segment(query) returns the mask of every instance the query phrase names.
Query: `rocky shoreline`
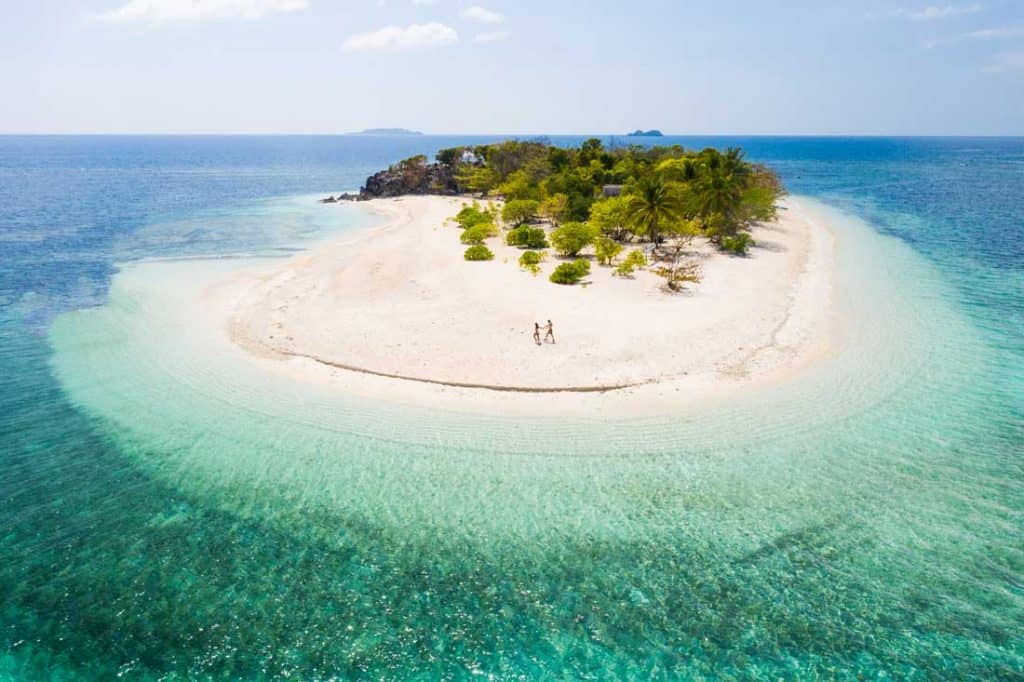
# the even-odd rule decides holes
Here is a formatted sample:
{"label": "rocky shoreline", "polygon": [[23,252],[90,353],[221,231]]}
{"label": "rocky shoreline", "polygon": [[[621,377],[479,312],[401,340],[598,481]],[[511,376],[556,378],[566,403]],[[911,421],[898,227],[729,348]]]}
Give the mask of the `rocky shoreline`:
{"label": "rocky shoreline", "polygon": [[389,198],[408,195],[434,195],[449,196],[458,194],[459,190],[454,171],[450,165],[440,162],[428,163],[425,157],[420,156],[409,159],[369,176],[358,193],[342,193],[336,196],[332,195],[320,200],[320,203],[335,203],[345,201],[363,201],[380,198]]}

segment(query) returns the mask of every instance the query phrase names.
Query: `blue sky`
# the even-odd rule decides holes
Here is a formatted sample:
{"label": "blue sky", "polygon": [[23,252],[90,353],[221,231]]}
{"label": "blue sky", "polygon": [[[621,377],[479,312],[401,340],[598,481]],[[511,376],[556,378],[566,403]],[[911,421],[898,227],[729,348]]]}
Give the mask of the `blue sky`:
{"label": "blue sky", "polygon": [[1024,135],[1024,0],[828,2],[741,0],[610,1],[510,0],[39,0],[7,3],[0,9],[0,77],[7,95],[0,111],[0,133],[333,133],[383,126],[408,127],[435,133],[615,133],[643,126],[681,134],[941,134]]}

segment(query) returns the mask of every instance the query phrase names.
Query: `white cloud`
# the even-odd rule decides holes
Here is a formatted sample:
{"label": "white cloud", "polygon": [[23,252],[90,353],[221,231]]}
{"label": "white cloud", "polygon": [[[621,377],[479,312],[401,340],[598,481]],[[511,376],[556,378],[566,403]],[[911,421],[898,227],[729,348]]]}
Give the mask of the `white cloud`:
{"label": "white cloud", "polygon": [[511,34],[507,31],[499,31],[495,32],[479,33],[474,37],[473,41],[477,43],[487,43],[503,41],[509,38]]}
{"label": "white cloud", "polygon": [[484,23],[495,24],[502,23],[505,18],[502,14],[477,5],[466,8],[463,12],[463,16],[470,19]]}
{"label": "white cloud", "polygon": [[140,22],[154,24],[177,21],[195,21],[221,19],[259,19],[269,14],[298,11],[309,8],[309,0],[130,0],[119,7],[100,14],[99,19],[114,22]]}
{"label": "white cloud", "polygon": [[918,11],[907,12],[906,15],[915,20],[931,21],[981,12],[985,7],[980,4],[976,3],[971,5],[961,6],[950,5],[938,6],[930,6]]}
{"label": "white cloud", "polygon": [[981,69],[987,73],[1002,73],[1020,70],[1024,70],[1024,52],[1010,53],[997,55],[991,63]]}
{"label": "white cloud", "polygon": [[1011,38],[1024,36],[1024,27],[999,27],[997,28],[984,29],[973,31],[964,35],[964,38],[985,40]]}
{"label": "white cloud", "polygon": [[399,50],[435,47],[458,42],[458,33],[453,29],[441,23],[428,23],[426,24],[413,24],[407,27],[390,26],[371,32],[353,35],[346,39],[342,46],[345,51],[375,50]]}
{"label": "white cloud", "polygon": [[436,0],[411,0],[414,5],[428,6],[436,4]]}

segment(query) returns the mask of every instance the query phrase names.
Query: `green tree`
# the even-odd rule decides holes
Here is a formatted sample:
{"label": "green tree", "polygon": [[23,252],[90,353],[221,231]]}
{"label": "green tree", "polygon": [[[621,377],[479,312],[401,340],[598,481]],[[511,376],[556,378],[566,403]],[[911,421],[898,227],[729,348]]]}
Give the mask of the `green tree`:
{"label": "green tree", "polygon": [[585,223],[575,222],[568,222],[552,231],[550,235],[550,242],[560,254],[567,257],[576,257],[583,249],[592,244],[597,234],[597,229]]}
{"label": "green tree", "polygon": [[625,200],[625,215],[638,235],[646,237],[654,243],[659,243],[661,227],[669,222],[681,219],[684,208],[684,203],[678,193],[674,191],[670,184],[655,175],[647,175],[640,179]]}
{"label": "green tree", "polygon": [[486,195],[499,184],[500,177],[490,166],[460,165],[456,177],[457,184],[462,191],[481,193]]}
{"label": "green tree", "polygon": [[517,199],[506,202],[501,212],[502,220],[507,224],[516,227],[532,221],[537,217],[539,210],[539,202],[531,199]]}
{"label": "green tree", "polygon": [[497,191],[500,194],[508,201],[519,199],[524,200],[528,199],[533,200],[539,200],[542,193],[539,186],[533,182],[527,173],[523,170],[518,170],[509,174],[502,183],[498,186]]}
{"label": "green tree", "polygon": [[542,201],[539,207],[539,213],[556,226],[567,220],[569,212],[569,203],[568,196],[563,193],[556,193],[549,196]]}
{"label": "green tree", "polygon": [[611,197],[596,201],[591,207],[589,223],[597,228],[601,234],[616,240],[622,240],[627,236],[628,230],[627,225],[626,202],[623,197]]}
{"label": "green tree", "polygon": [[689,247],[695,237],[701,233],[700,220],[693,219],[677,221],[667,225],[664,231],[668,241],[662,251],[661,265],[655,269],[655,273],[665,278],[668,288],[673,291],[679,291],[686,282],[697,282],[700,278],[700,265],[698,261],[686,258]]}

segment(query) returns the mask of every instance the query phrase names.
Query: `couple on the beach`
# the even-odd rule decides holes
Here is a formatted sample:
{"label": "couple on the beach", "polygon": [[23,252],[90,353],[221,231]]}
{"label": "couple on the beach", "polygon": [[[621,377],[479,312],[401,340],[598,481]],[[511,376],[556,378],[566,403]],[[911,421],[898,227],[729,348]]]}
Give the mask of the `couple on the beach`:
{"label": "couple on the beach", "polygon": [[[544,341],[550,339],[551,343],[555,343],[555,340],[553,332],[553,322],[549,319],[545,328],[543,328],[545,331]],[[533,336],[536,344],[541,345],[542,343],[540,334],[542,327],[536,322]]]}

